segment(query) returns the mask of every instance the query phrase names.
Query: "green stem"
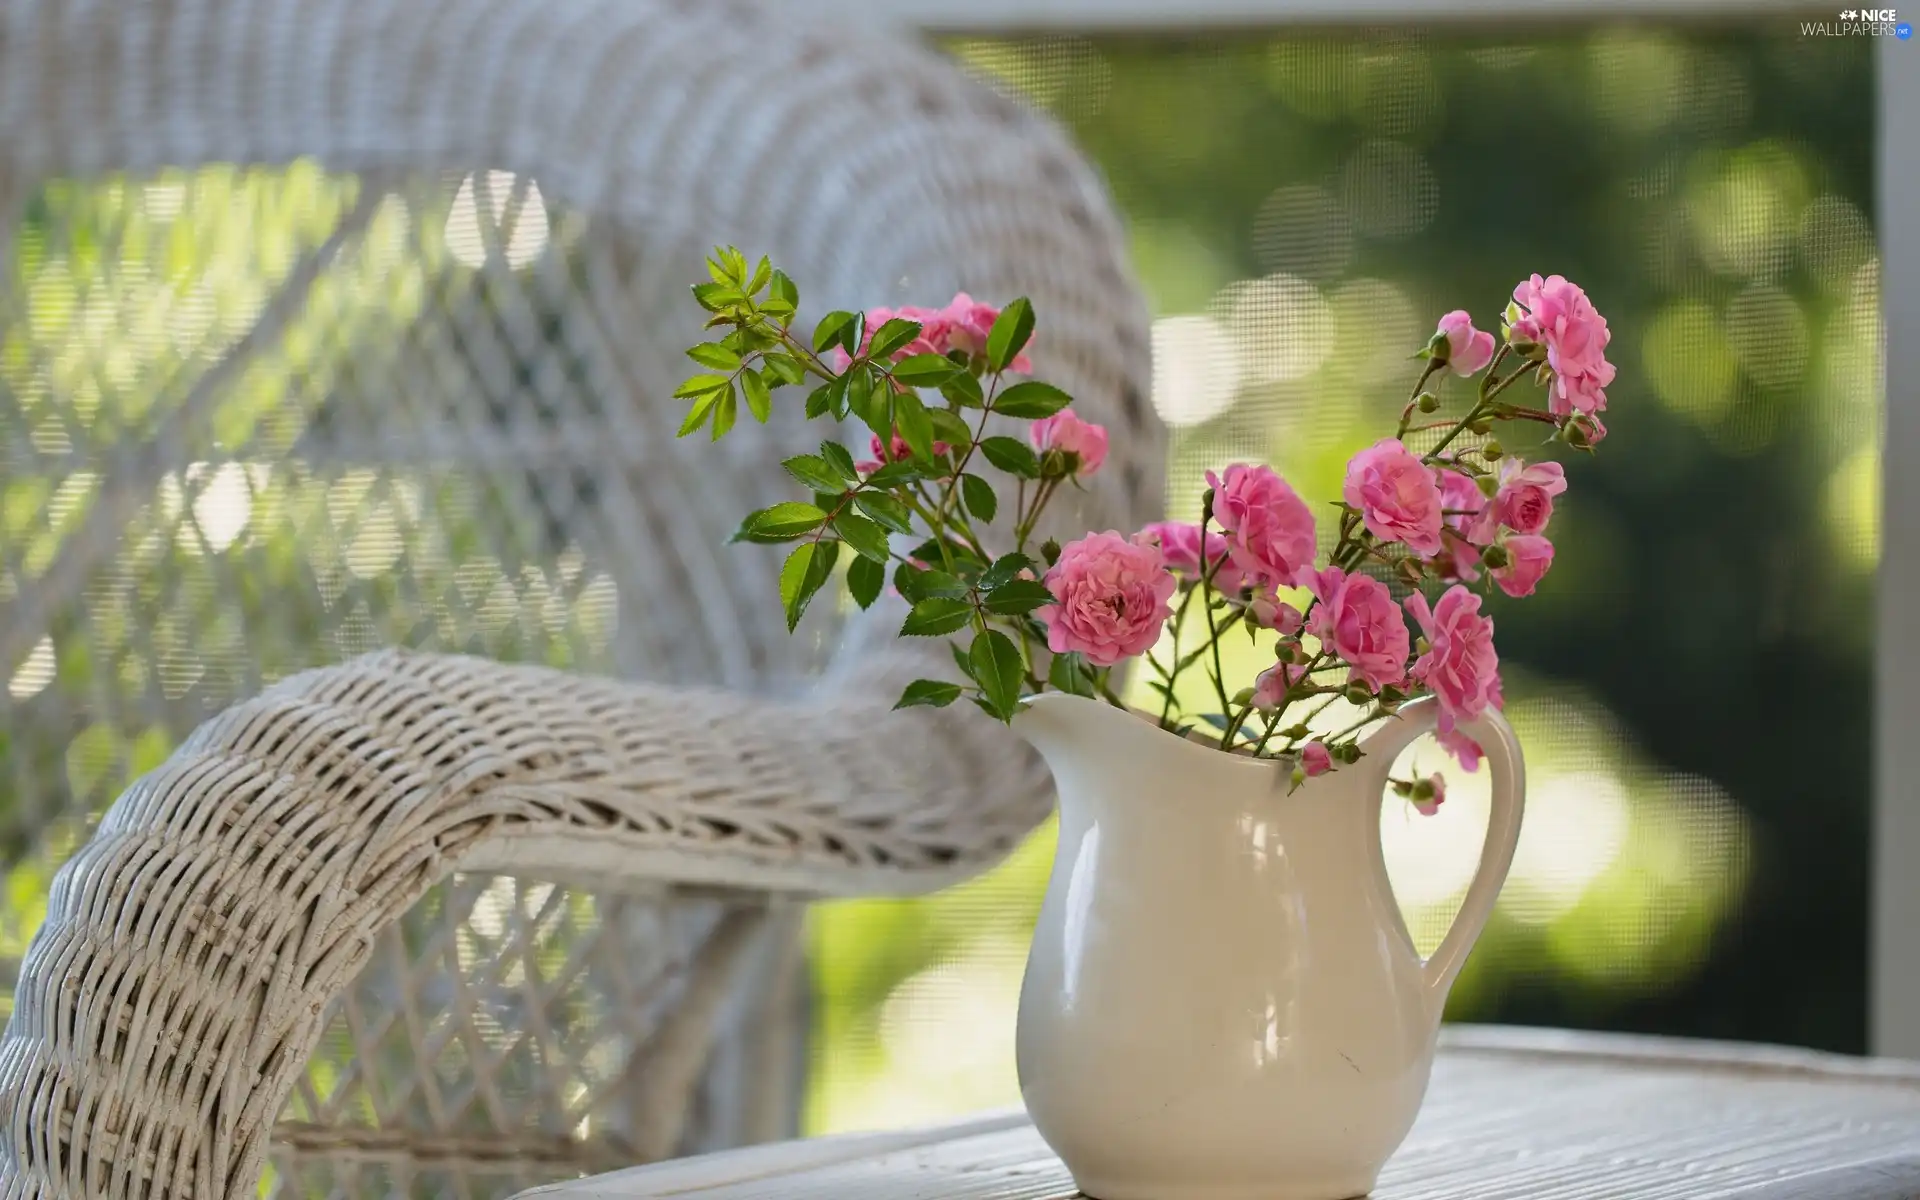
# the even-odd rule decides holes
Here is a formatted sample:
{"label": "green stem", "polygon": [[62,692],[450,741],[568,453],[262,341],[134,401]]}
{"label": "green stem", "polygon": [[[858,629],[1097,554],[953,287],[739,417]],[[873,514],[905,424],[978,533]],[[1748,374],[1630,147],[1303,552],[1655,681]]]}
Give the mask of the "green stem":
{"label": "green stem", "polygon": [[1177,674],[1182,668],[1179,652],[1180,633],[1194,594],[1199,589],[1188,589],[1184,594],[1175,618],[1171,656],[1175,664],[1173,671],[1161,670],[1166,688],[1159,722],[1162,728],[1169,728],[1169,719],[1174,700],[1174,687]]}

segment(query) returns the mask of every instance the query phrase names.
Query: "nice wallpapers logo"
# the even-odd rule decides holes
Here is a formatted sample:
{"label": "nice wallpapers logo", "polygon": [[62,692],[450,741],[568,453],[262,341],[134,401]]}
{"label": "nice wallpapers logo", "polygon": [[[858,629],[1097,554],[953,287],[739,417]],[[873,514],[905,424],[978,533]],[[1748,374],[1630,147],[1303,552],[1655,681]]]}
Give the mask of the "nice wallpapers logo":
{"label": "nice wallpapers logo", "polygon": [[1810,37],[1864,36],[1891,37],[1904,41],[1912,37],[1913,27],[1910,22],[1900,20],[1896,10],[1889,8],[1876,9],[1847,9],[1840,12],[1837,21],[1805,21],[1801,23],[1801,36]]}

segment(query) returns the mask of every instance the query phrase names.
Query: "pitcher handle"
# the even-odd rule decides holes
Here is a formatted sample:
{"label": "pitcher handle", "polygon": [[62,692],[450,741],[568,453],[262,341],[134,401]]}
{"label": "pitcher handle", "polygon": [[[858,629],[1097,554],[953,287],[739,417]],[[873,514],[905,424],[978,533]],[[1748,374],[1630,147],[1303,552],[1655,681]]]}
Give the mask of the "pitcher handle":
{"label": "pitcher handle", "polygon": [[[1492,794],[1490,817],[1478,867],[1453,924],[1423,968],[1428,1003],[1437,1022],[1450,989],[1487,922],[1514,859],[1523,816],[1525,785],[1524,761],[1512,728],[1498,710],[1489,709],[1480,717],[1458,727],[1481,746],[1491,773]],[[1429,699],[1403,707],[1399,717],[1369,739],[1363,748],[1378,778],[1366,795],[1376,797],[1384,790],[1395,759],[1407,745],[1434,728],[1439,712],[1437,703]],[[1373,824],[1377,832],[1379,805],[1375,803]]]}

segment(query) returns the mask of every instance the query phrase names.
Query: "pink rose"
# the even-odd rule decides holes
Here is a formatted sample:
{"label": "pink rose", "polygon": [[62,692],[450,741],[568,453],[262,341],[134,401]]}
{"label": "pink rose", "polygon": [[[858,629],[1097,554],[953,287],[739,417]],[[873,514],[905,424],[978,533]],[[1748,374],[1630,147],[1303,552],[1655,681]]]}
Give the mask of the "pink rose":
{"label": "pink rose", "polygon": [[[870,451],[877,461],[855,465],[864,470],[868,465],[875,469],[884,463],[904,460],[911,457],[911,450],[903,438],[895,433],[891,439],[891,445],[883,445],[878,435],[871,435],[870,440]],[[951,448],[947,443],[937,441],[932,444],[931,451],[936,458],[947,454]]]}
{"label": "pink rose", "polygon": [[1419,624],[1430,648],[1414,663],[1411,674],[1437,697],[1440,709],[1437,727],[1442,735],[1453,732],[1458,721],[1478,718],[1499,696],[1498,660],[1493,641],[1493,621],[1478,614],[1482,599],[1458,583],[1445,591],[1438,605],[1430,608],[1424,595],[1416,591],[1407,598],[1404,605]]}
{"label": "pink rose", "polygon": [[1106,667],[1149,650],[1172,612],[1168,602],[1178,583],[1167,569],[1160,549],[1144,538],[1129,539],[1113,531],[1090,534],[1065,546],[1044,581],[1057,602],[1037,609],[1036,615],[1047,627],[1049,648],[1055,653],[1079,651],[1095,666]]}
{"label": "pink rose", "polygon": [[1527,465],[1520,459],[1508,458],[1500,462],[1499,489],[1492,503],[1496,520],[1518,533],[1531,535],[1543,532],[1552,514],[1554,497],[1565,492],[1567,485],[1561,463],[1549,462]]}
{"label": "pink rose", "polygon": [[1458,375],[1464,377],[1476,374],[1490,363],[1495,351],[1495,340],[1491,332],[1475,331],[1469,314],[1464,310],[1454,310],[1440,318],[1437,331],[1446,336],[1449,346],[1448,366]]}
{"label": "pink rose", "polygon": [[1498,586],[1509,596],[1520,597],[1531,595],[1552,564],[1555,551],[1550,539],[1536,535],[1517,535],[1508,538],[1502,545],[1508,557],[1507,565],[1492,570],[1491,574]]}
{"label": "pink rose", "polygon": [[[891,319],[898,318],[919,322],[923,328],[918,336],[891,356],[893,362],[921,353],[945,353],[938,347],[936,326],[940,313],[935,310],[909,306],[896,309],[876,307],[866,311],[859,351],[864,355],[870,346],[873,333]],[[829,361],[836,371],[844,371],[851,360],[843,349],[834,346],[829,355]]]}
{"label": "pink rose", "polygon": [[1596,311],[1582,288],[1556,274],[1543,280],[1537,273],[1515,287],[1514,299],[1526,312],[1511,328],[1514,336],[1545,345],[1554,377],[1549,407],[1554,414],[1595,413],[1607,407],[1604,388],[1614,380],[1615,368],[1604,357],[1611,336],[1605,318]]}
{"label": "pink rose", "polygon": [[1315,777],[1328,773],[1332,768],[1332,760],[1328,748],[1321,742],[1316,740],[1307,744],[1300,752],[1300,766],[1307,777]]}
{"label": "pink rose", "polygon": [[1456,730],[1436,733],[1436,739],[1443,749],[1453,756],[1467,772],[1476,772],[1483,758],[1483,751],[1477,742]]}
{"label": "pink rose", "polygon": [[1280,706],[1288,688],[1297,684],[1308,674],[1306,666],[1289,662],[1278,662],[1261,672],[1256,678],[1251,702],[1255,707],[1264,711],[1272,711]]}
{"label": "pink rose", "polygon": [[[1208,532],[1205,539],[1207,563],[1201,561],[1201,530],[1197,524],[1180,522],[1165,521],[1149,524],[1143,528],[1140,536],[1151,538],[1160,546],[1167,566],[1177,573],[1198,581],[1208,565],[1220,562],[1228,553],[1227,539],[1219,533]],[[1223,592],[1236,595],[1244,585],[1241,571],[1229,563],[1221,563],[1214,576],[1214,587]]]}
{"label": "pink rose", "polygon": [[[972,356],[984,355],[992,326],[1000,314],[1000,309],[973,299],[966,292],[959,292],[937,316],[942,336],[941,353],[957,348]],[[1009,364],[1012,371],[1023,373],[1031,372],[1032,364],[1026,353],[1021,353]]]}
{"label": "pink rose", "polygon": [[1498,523],[1495,514],[1474,478],[1456,470],[1434,467],[1434,475],[1440,494],[1445,524],[1467,541],[1479,546],[1490,544],[1495,538]]}
{"label": "pink rose", "polygon": [[1301,579],[1318,601],[1308,619],[1307,630],[1320,640],[1323,648],[1331,651],[1350,667],[1349,682],[1359,681],[1372,691],[1404,681],[1411,637],[1386,585],[1366,574],[1349,574],[1335,566],[1321,571],[1303,573]]}
{"label": "pink rose", "polygon": [[1260,627],[1276,631],[1284,636],[1291,636],[1298,633],[1303,626],[1303,617],[1299,610],[1271,595],[1261,595],[1255,597],[1248,606],[1249,614]]}
{"label": "pink rose", "polygon": [[1446,797],[1446,787],[1443,775],[1436,773],[1429,776],[1427,782],[1431,788],[1431,795],[1426,799],[1413,798],[1412,802],[1417,811],[1426,816],[1435,816]]}
{"label": "pink rose", "polygon": [[1030,428],[1030,438],[1035,448],[1042,453],[1052,450],[1079,456],[1075,475],[1089,476],[1095,473],[1104,462],[1108,451],[1108,432],[1100,425],[1082,420],[1068,408],[1035,422]]}
{"label": "pink rose", "polygon": [[1359,453],[1349,462],[1342,495],[1348,504],[1361,512],[1367,529],[1384,541],[1402,541],[1418,555],[1433,555],[1441,549],[1442,499],[1432,471],[1397,439],[1386,438]]}
{"label": "pink rose", "polygon": [[1316,550],[1314,522],[1308,507],[1285,481],[1268,467],[1235,464],[1227,468],[1223,480],[1210,471],[1205,478],[1215,494],[1213,512],[1226,535],[1230,558],[1247,575],[1247,582],[1260,586],[1290,586],[1297,571],[1311,566]]}

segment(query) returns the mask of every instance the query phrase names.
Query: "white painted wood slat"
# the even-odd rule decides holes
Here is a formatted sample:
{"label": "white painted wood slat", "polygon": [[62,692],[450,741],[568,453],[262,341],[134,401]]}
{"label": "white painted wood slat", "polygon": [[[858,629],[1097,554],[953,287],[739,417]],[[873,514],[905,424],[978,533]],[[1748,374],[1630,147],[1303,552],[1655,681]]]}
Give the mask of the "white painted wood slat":
{"label": "white painted wood slat", "polygon": [[[1855,1059],[1792,1050],[1561,1032],[1469,1028],[1449,1031],[1422,1119],[1383,1174],[1373,1200],[1912,1200],[1920,1195],[1920,1063]],[[1017,1113],[997,1115],[928,1130],[792,1143],[667,1164],[535,1190],[527,1200],[915,1200],[1066,1200],[1076,1194],[1064,1168]]]}

